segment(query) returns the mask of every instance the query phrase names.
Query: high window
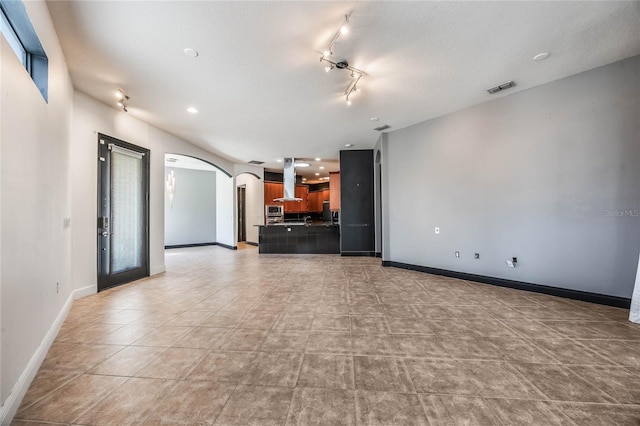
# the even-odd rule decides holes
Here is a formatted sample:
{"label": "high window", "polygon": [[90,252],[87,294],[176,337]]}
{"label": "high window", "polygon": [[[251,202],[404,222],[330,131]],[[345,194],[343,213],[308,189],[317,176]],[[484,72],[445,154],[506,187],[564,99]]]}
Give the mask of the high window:
{"label": "high window", "polygon": [[48,101],[48,59],[30,20],[23,2],[19,0],[0,0],[0,31],[36,85],[43,97],[45,101]]}

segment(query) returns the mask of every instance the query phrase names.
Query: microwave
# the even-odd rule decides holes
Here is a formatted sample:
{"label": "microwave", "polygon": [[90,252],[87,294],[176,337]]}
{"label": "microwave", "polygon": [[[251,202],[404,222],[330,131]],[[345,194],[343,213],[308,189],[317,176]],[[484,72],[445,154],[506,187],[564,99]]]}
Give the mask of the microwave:
{"label": "microwave", "polygon": [[265,208],[265,216],[269,217],[270,216],[283,216],[283,205],[266,205]]}

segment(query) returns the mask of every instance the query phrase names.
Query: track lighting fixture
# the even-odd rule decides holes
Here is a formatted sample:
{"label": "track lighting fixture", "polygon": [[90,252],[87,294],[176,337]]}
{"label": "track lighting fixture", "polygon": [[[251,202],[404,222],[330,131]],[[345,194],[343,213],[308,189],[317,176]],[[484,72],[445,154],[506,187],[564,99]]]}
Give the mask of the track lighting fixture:
{"label": "track lighting fixture", "polygon": [[127,101],[129,100],[129,96],[121,89],[116,90],[116,98],[118,99],[117,106],[123,109],[124,112],[128,112],[127,105]]}
{"label": "track lighting fixture", "polygon": [[345,15],[345,19],[344,23],[340,28],[334,35],[327,46],[327,47],[323,52],[323,57],[327,57],[333,55],[333,46],[342,34],[346,34],[348,31],[349,19],[350,13]]}
{"label": "track lighting fixture", "polygon": [[348,33],[348,30],[350,13],[346,15],[344,23],[332,38],[320,58],[320,62],[326,62],[325,72],[329,72],[335,68],[340,69],[345,69],[350,71],[351,82],[348,86],[344,93],[347,105],[351,105],[350,95],[354,92],[360,92],[356,85],[366,73],[363,71],[349,65],[346,60],[334,61],[328,58],[333,54],[333,46],[341,35]]}

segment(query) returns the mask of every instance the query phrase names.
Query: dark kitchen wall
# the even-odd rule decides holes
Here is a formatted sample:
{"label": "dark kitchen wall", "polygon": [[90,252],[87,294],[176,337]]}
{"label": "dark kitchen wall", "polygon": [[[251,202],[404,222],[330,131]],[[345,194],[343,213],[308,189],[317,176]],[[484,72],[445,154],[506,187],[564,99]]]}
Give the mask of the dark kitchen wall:
{"label": "dark kitchen wall", "polygon": [[374,163],[373,150],[350,150],[340,152],[340,185],[341,195],[340,199],[341,251],[342,255],[375,255],[374,197]]}

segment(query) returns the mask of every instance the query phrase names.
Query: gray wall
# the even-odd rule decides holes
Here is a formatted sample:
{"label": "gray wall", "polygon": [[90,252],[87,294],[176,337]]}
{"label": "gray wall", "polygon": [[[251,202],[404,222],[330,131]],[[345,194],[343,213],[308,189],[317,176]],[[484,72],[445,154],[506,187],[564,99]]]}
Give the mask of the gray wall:
{"label": "gray wall", "polygon": [[170,204],[167,189],[165,184],[165,246],[185,244],[207,243],[216,242],[216,172],[166,167],[165,172],[165,180],[169,172],[173,170],[175,174],[176,188],[172,207]]}
{"label": "gray wall", "polygon": [[[383,241],[383,259],[399,262],[629,298],[634,284],[640,246],[640,218],[623,210],[640,210],[640,134],[639,129],[640,57],[634,57],[400,130],[389,133],[387,141],[383,140],[383,198],[390,208],[383,216],[384,236],[388,233],[388,241]],[[519,258],[515,269],[506,267],[505,259]],[[480,260],[474,260],[474,252],[480,253]],[[434,227],[440,227],[440,235],[435,234]],[[458,249],[460,258],[453,256]]]}

